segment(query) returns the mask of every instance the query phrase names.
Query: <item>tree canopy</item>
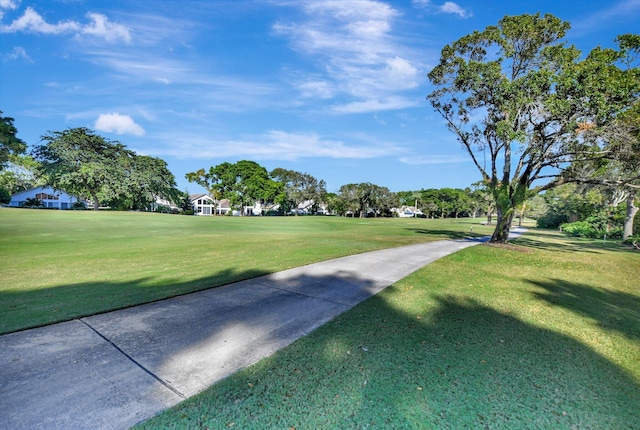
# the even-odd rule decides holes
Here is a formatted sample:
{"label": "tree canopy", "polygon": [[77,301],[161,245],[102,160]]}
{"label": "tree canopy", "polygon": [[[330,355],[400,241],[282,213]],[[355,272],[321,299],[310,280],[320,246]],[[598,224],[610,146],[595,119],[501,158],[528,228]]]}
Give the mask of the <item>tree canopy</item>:
{"label": "tree canopy", "polygon": [[621,46],[619,50],[596,48],[583,59],[575,47],[566,45],[563,39],[570,25],[553,16],[536,14],[504,17],[498,24],[470,34],[443,48],[439,64],[428,75],[435,88],[428,99],[466,150],[493,195],[498,213],[497,225],[491,240],[497,242],[506,242],[516,207],[524,202],[528,191],[537,180],[536,190],[549,189],[567,180],[566,169],[577,160],[601,156],[604,142],[584,139],[582,131],[593,129],[603,129],[637,100],[640,82],[637,68],[620,68],[621,63],[628,57],[629,50]]}
{"label": "tree canopy", "polygon": [[139,156],[119,142],[111,141],[86,128],[74,128],[63,131],[50,132],[42,137],[43,144],[36,146],[32,152],[33,158],[40,163],[39,170],[46,183],[56,188],[92,201],[94,210],[99,208],[101,202],[125,202],[126,209],[142,209],[158,197],[171,199],[175,197],[175,179],[162,160],[146,156]]}
{"label": "tree canopy", "polygon": [[17,129],[14,125],[14,119],[10,117],[3,117],[2,114],[3,113],[0,109],[0,170],[4,169],[6,163],[10,160],[10,156],[24,154],[26,151],[26,143],[17,137]]}
{"label": "tree canopy", "polygon": [[[317,204],[325,200],[326,190],[326,184],[324,180],[319,180],[309,174],[281,168],[276,168],[269,175],[276,181],[282,183],[284,190],[284,197],[280,203],[285,207],[283,207],[285,214],[291,209],[297,209],[300,204],[306,201],[313,201]],[[296,216],[299,212],[295,210]]]}
{"label": "tree canopy", "polygon": [[232,206],[242,210],[246,205],[252,205],[256,202],[275,201],[283,192],[282,184],[271,179],[266,169],[254,161],[242,160],[235,163],[224,162],[207,170],[203,169],[185,174],[188,181],[197,183],[205,188],[217,199],[229,199]]}

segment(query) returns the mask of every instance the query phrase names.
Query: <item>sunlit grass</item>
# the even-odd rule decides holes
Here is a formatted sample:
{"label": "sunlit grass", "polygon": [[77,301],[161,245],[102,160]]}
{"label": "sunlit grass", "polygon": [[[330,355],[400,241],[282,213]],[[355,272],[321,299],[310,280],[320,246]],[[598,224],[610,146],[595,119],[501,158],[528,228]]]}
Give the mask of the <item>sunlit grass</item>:
{"label": "sunlit grass", "polygon": [[332,258],[378,249],[434,240],[470,235],[472,225],[474,234],[491,234],[491,228],[479,225],[479,220],[374,219],[362,219],[327,217],[200,217],[142,213],[0,209],[0,254],[1,260],[0,307],[0,333],[61,321],[160,299]]}
{"label": "sunlit grass", "polygon": [[640,422],[640,254],[612,243],[567,239],[557,233],[532,231],[509,247],[476,245],[428,265],[288,347],[141,425],[145,428],[236,428],[248,429],[283,428],[309,429],[324,428],[454,428],[567,428],[632,429]]}

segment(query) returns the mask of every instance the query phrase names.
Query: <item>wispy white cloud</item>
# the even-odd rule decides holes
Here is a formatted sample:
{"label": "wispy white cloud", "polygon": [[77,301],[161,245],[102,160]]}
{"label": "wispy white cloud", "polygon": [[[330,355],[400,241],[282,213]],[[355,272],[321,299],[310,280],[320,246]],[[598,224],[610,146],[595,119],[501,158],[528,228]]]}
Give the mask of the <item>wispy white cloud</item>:
{"label": "wispy white cloud", "polygon": [[306,98],[311,98],[330,99],[335,95],[333,85],[329,82],[325,80],[321,80],[310,78],[309,80],[298,82],[294,84],[302,96]]}
{"label": "wispy white cloud", "polygon": [[473,15],[471,11],[462,7],[458,4],[454,2],[448,1],[442,4],[438,5],[434,4],[429,0],[413,0],[412,2],[415,7],[435,13],[441,13],[452,14],[457,15],[462,18],[469,18]]}
{"label": "wispy white cloud", "polygon": [[88,17],[92,22],[81,27],[80,33],[96,36],[110,42],[114,42],[121,40],[127,43],[131,43],[131,36],[128,29],[123,25],[111,22],[105,15],[94,13],[88,13]]}
{"label": "wispy white cloud", "polygon": [[20,1],[18,0],[0,0],[0,19],[2,19],[4,15],[4,10],[13,10],[18,8]]}
{"label": "wispy white cloud", "polygon": [[[322,94],[327,98],[343,95],[352,99],[356,98],[354,106],[368,105],[368,109],[346,109],[338,110],[344,113],[361,111],[393,109],[397,105],[374,100],[393,97],[399,92],[416,87],[419,82],[419,71],[417,66],[412,63],[408,49],[401,44],[392,35],[394,20],[401,14],[386,3],[370,0],[362,1],[326,1],[302,3],[306,18],[305,22],[291,23],[278,23],[274,25],[274,31],[289,38],[294,49],[300,52],[321,68],[323,79],[314,78],[302,82],[322,82]],[[310,96],[309,86],[297,85],[303,96]]]}
{"label": "wispy white cloud", "polygon": [[580,19],[572,20],[572,34],[588,34],[594,30],[608,25],[612,22],[624,20],[628,20],[637,22],[637,17],[640,16],[640,0],[623,0],[612,3],[608,3],[607,6],[601,9],[594,10],[588,15]]}
{"label": "wispy white cloud", "polygon": [[118,113],[109,113],[105,114],[101,114],[95,122],[93,127],[98,131],[109,132],[119,134],[129,134],[137,136],[141,136],[145,134],[145,130],[129,116]]}
{"label": "wispy white cloud", "polygon": [[332,107],[332,111],[338,113],[360,113],[375,112],[389,110],[395,110],[417,106],[421,103],[413,98],[403,97],[391,97],[383,99],[372,99],[364,100],[341,104],[336,104]]}
{"label": "wispy white cloud", "polygon": [[472,16],[472,13],[453,2],[446,2],[439,8],[441,12],[446,13],[458,15],[462,18],[468,18]]}
{"label": "wispy white cloud", "polygon": [[21,59],[26,61],[30,63],[33,63],[33,61],[29,56],[24,48],[20,47],[14,47],[12,51],[7,54],[3,55],[2,57],[4,61],[13,61]]}
{"label": "wispy white cloud", "polygon": [[357,143],[347,143],[343,141],[324,137],[314,132],[288,132],[280,130],[272,130],[259,135],[247,136],[239,140],[211,140],[199,135],[190,135],[186,133],[181,133],[177,136],[162,134],[165,139],[177,139],[181,142],[180,149],[169,143],[164,149],[155,149],[156,155],[169,155],[184,159],[237,158],[249,158],[257,160],[287,160],[291,161],[308,158],[359,159],[368,159],[389,156],[404,152],[403,148],[388,142],[381,143],[370,139],[355,139]]}
{"label": "wispy white cloud", "polygon": [[88,13],[89,23],[83,24],[72,20],[60,21],[56,23],[49,23],[37,12],[32,7],[27,7],[22,16],[14,20],[11,24],[1,27],[2,33],[14,33],[19,32],[49,34],[73,34],[77,36],[86,35],[94,36],[105,40],[109,42],[115,42],[121,40],[127,43],[131,42],[131,36],[128,29],[123,25],[112,22],[104,15],[96,13]]}

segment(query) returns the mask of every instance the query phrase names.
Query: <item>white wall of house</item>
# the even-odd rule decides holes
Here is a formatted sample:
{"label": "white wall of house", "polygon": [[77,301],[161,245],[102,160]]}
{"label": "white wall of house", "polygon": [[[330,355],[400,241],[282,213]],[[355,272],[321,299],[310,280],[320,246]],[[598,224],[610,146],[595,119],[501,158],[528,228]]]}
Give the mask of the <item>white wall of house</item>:
{"label": "white wall of house", "polygon": [[423,215],[424,215],[422,211],[413,206],[405,206],[398,210],[397,211],[399,217],[402,218],[417,217]]}
{"label": "white wall of house", "polygon": [[41,186],[32,189],[16,193],[11,198],[10,207],[21,207],[27,199],[31,199],[36,198],[42,202],[44,207],[49,208],[62,209],[60,210],[71,209],[72,204],[80,201],[84,203],[84,201],[63,191],[53,189],[52,187]]}
{"label": "white wall of house", "polygon": [[196,194],[194,195],[190,195],[190,199],[193,206],[195,215],[200,215],[209,216],[214,214],[215,207],[215,203],[214,199],[209,196],[205,194]]}

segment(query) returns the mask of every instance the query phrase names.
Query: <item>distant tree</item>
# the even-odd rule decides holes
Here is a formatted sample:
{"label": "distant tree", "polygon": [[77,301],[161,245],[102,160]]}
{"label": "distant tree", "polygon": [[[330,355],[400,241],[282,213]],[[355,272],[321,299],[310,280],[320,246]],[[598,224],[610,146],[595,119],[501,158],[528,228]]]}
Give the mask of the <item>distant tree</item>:
{"label": "distant tree", "polygon": [[546,207],[546,212],[537,218],[537,223],[538,227],[545,228],[558,228],[561,224],[586,219],[589,217],[594,216],[604,208],[605,204],[605,199],[601,192],[595,188],[582,186],[575,183],[567,183],[549,190],[542,194],[543,199]]}
{"label": "distant tree", "polygon": [[10,155],[9,160],[5,165],[4,169],[0,171],[0,187],[4,187],[12,194],[33,188],[41,184],[37,175],[39,163],[30,156],[26,155]]}
{"label": "distant tree", "polygon": [[374,186],[373,191],[373,197],[371,203],[371,208],[376,216],[392,216],[392,209],[399,206],[399,199],[397,194],[391,191],[386,187],[378,186]]}
{"label": "distant tree", "polygon": [[266,169],[253,161],[242,160],[235,163],[225,162],[210,168],[207,172],[203,169],[193,172],[187,173],[186,177],[190,182],[194,182],[204,187],[214,195],[220,198],[229,199],[232,206],[239,209],[244,215],[244,208],[257,202],[276,201],[283,192],[282,185],[271,179]]}
{"label": "distant tree", "polygon": [[110,199],[117,197],[119,188],[124,181],[124,171],[118,168],[118,163],[127,151],[124,145],[118,142],[112,142],[98,135],[86,128],[73,128],[61,132],[57,131],[51,132],[41,137],[45,144],[35,146],[32,154],[35,159],[40,162],[40,173],[45,177],[48,184],[67,192],[93,201],[93,209],[98,210],[100,204],[99,195],[101,194]]}
{"label": "distant tree", "polygon": [[401,191],[396,193],[398,200],[399,205],[406,206],[418,206],[418,201],[420,197],[419,191]]}
{"label": "distant tree", "polygon": [[340,216],[344,216],[348,210],[347,205],[345,200],[341,198],[341,196],[335,193],[327,193],[325,197],[325,202],[327,206],[329,212],[336,214]]}
{"label": "distant tree", "polygon": [[183,213],[187,213],[189,211],[193,211],[194,207],[189,195],[188,191],[185,190],[182,194],[179,207],[182,209]]}
{"label": "distant tree", "polygon": [[390,215],[391,208],[397,206],[399,202],[397,195],[387,188],[366,182],[368,183],[347,184],[340,187],[339,192],[340,201],[342,201],[341,206],[346,212],[351,212],[356,216],[363,218],[370,213],[376,216],[383,215],[387,216]]}
{"label": "distant tree", "polygon": [[122,161],[126,171],[126,182],[124,185],[124,194],[130,197],[132,201],[131,209],[141,210],[150,207],[148,206],[159,198],[163,199],[175,204],[180,202],[181,192],[175,188],[176,184],[175,177],[168,168],[167,163],[161,159],[148,156],[143,156],[137,155],[126,157]]}
{"label": "distant tree", "polygon": [[[283,185],[285,199],[281,203],[286,206],[296,208],[302,203],[306,201],[313,200],[316,205],[323,202],[326,191],[326,185],[324,180],[319,180],[309,174],[281,168],[276,168],[270,174],[271,178]],[[295,211],[296,216],[299,213]]]}
{"label": "distant tree", "polygon": [[39,162],[38,170],[45,183],[56,188],[92,201],[94,210],[98,210],[101,201],[112,203],[118,207],[126,209],[144,209],[158,197],[173,201],[176,197],[175,179],[163,160],[147,156],[139,156],[120,142],[111,141],[86,128],[73,128],[61,132],[55,131],[42,136],[43,144],[36,146],[32,152],[34,159]]}
{"label": "distant tree", "polygon": [[7,204],[11,202],[11,193],[5,187],[1,186],[0,187],[0,203],[5,204]]}
{"label": "distant tree", "polygon": [[0,170],[4,169],[6,163],[10,160],[10,156],[24,154],[26,151],[26,143],[17,137],[17,129],[14,125],[14,119],[10,117],[6,117],[2,116],[2,112],[0,109]]}
{"label": "distant tree", "polygon": [[485,181],[479,181],[471,184],[471,190],[469,194],[472,201],[472,206],[476,207],[487,216],[487,223],[491,226],[493,219],[492,215],[495,209],[495,201],[492,193]]}
{"label": "distant tree", "polygon": [[636,101],[640,82],[637,69],[623,70],[618,66],[629,50],[595,49],[581,61],[580,52],[573,46],[566,47],[562,40],[570,26],[552,15],[537,15],[505,16],[498,24],[470,34],[443,48],[439,64],[428,75],[435,89],[428,97],[435,110],[443,116],[449,128],[463,145],[491,191],[496,204],[498,218],[491,242],[506,242],[516,207],[526,200],[527,191],[539,179],[547,183],[536,188],[536,192],[549,189],[566,181],[564,170],[574,161],[599,155],[602,146],[580,138],[580,130],[586,127],[601,128]]}

